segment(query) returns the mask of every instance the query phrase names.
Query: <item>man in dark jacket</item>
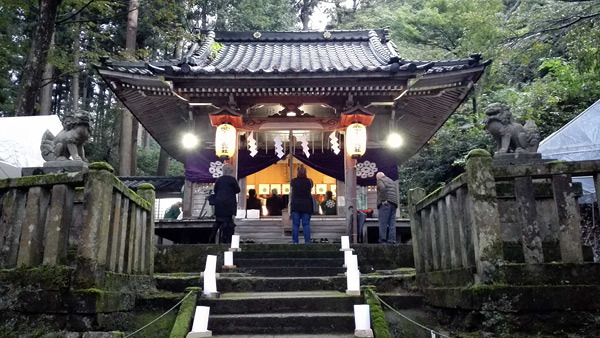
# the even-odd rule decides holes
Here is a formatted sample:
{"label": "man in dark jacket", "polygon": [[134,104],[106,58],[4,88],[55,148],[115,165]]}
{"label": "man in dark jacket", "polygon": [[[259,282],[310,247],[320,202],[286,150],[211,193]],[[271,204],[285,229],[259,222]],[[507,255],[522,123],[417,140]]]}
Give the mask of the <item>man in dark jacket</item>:
{"label": "man in dark jacket", "polygon": [[230,243],[232,235],[233,235],[235,226],[233,222],[233,217],[237,212],[237,204],[236,195],[241,190],[235,177],[234,176],[234,168],[229,164],[223,165],[223,175],[216,180],[214,188],[214,193],[216,196],[214,205],[216,220],[213,226],[211,236],[210,234],[209,243],[214,243],[215,241],[217,232],[221,227],[220,243]]}
{"label": "man in dark jacket", "polygon": [[377,206],[379,214],[378,218],[379,224],[379,243],[396,244],[396,227],[395,223],[396,219],[396,214],[398,199],[396,184],[382,172],[378,172],[376,176],[377,180]]}
{"label": "man in dark jacket", "polygon": [[282,210],[285,206],[284,202],[282,197],[278,195],[278,190],[276,189],[272,189],[272,196],[267,199],[266,206],[268,211],[268,215],[271,216],[281,216],[282,214]]}
{"label": "man in dark jacket", "polygon": [[300,165],[297,173],[297,177],[291,180],[291,204],[290,204],[292,220],[292,240],[294,244],[298,244],[299,228],[302,222],[304,237],[304,243],[310,243],[310,220],[314,209],[311,191],[313,184],[312,180],[307,177],[306,168],[302,165]]}

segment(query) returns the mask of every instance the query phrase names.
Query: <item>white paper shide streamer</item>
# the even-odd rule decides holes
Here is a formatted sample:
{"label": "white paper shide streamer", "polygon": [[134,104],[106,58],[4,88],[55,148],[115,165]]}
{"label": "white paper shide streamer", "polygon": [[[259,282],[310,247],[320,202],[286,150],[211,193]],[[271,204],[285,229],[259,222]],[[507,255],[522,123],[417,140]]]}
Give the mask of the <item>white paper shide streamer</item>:
{"label": "white paper shide streamer", "polygon": [[340,151],[338,139],[336,135],[336,133],[335,131],[331,133],[329,137],[332,151],[337,155]]}
{"label": "white paper shide streamer", "polygon": [[253,157],[258,153],[257,148],[257,143],[255,139],[254,138],[254,132],[251,132],[248,138],[248,143],[250,152],[250,156]]}
{"label": "white paper shide streamer", "polygon": [[284,155],[285,154],[282,146],[282,142],[280,137],[278,134],[274,139],[274,143],[276,155],[280,158],[282,158]]}
{"label": "white paper shide streamer", "polygon": [[309,148],[308,143],[306,136],[307,135],[303,135],[298,138],[298,141],[302,142],[301,143],[302,149],[307,158],[311,157],[310,156]]}

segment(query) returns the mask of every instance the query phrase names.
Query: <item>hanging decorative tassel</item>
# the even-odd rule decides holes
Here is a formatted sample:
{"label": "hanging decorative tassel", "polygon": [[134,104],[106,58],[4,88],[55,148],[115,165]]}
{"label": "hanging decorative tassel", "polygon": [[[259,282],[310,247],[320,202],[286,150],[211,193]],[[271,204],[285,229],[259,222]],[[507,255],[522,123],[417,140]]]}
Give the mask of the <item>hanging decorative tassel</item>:
{"label": "hanging decorative tassel", "polygon": [[335,131],[331,133],[329,137],[330,140],[331,148],[336,155],[339,154],[340,150],[339,146],[338,139],[336,136],[336,132]]}
{"label": "hanging decorative tassel", "polygon": [[298,139],[301,143],[302,147],[302,149],[307,158],[311,157],[310,156],[309,148],[308,146],[308,142],[306,138],[306,135],[303,135],[298,138]]}
{"label": "hanging decorative tassel", "polygon": [[254,138],[254,132],[252,131],[249,136],[248,139],[248,143],[250,152],[250,156],[253,157],[258,153],[257,148],[257,143],[255,139]]}
{"label": "hanging decorative tassel", "polygon": [[282,142],[280,137],[278,134],[274,139],[275,149],[276,155],[281,159],[285,154],[282,146]]}

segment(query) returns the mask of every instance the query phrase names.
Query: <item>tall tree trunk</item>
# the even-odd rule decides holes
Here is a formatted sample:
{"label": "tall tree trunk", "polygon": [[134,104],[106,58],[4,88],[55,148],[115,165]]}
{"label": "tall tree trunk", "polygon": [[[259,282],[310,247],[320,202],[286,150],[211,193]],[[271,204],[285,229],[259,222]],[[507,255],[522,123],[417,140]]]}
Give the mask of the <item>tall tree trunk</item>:
{"label": "tall tree trunk", "polygon": [[[54,66],[50,62],[46,62],[46,66],[44,72],[42,76],[42,87],[40,91],[40,100],[39,98],[40,106],[40,115],[52,115],[52,105],[53,83],[54,85],[53,76]],[[51,38],[50,50],[54,45],[54,33]]]}
{"label": "tall tree trunk", "polygon": [[16,113],[17,116],[30,115],[35,115],[35,105],[40,85],[42,75],[46,66],[48,53],[55,28],[55,24],[58,7],[60,4],[61,0],[39,0],[39,15],[34,33],[31,39],[31,43],[28,55],[19,84]]}
{"label": "tall tree trunk", "polygon": [[169,156],[167,152],[163,149],[161,147],[158,164],[157,172],[157,176],[167,176],[168,167],[169,163]]}
{"label": "tall tree trunk", "polygon": [[71,88],[72,100],[72,107],[73,111],[77,110],[79,106],[79,81],[80,73],[79,69],[80,47],[80,24],[79,22],[81,17],[79,12],[75,17],[76,24],[74,30],[75,34],[73,48],[73,66],[75,70],[72,76]]}
{"label": "tall tree trunk", "polygon": [[[132,134],[133,116],[124,106],[120,105],[122,113],[121,126],[121,132],[119,150],[119,174],[122,176],[130,176],[136,169],[131,167],[132,162],[137,163],[137,157],[135,161],[131,157],[137,155],[137,151],[132,151]],[[131,59],[135,53],[137,29],[139,0],[129,0],[128,15],[126,34],[126,52]]]}

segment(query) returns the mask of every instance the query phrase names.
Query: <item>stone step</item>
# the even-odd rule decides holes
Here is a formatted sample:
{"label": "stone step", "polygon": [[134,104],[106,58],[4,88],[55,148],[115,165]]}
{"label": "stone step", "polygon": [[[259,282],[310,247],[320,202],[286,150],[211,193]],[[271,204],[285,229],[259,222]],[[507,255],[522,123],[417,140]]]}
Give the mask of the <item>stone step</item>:
{"label": "stone step", "polygon": [[342,251],[339,251],[339,247],[335,250],[312,250],[312,246],[318,246],[318,244],[311,244],[307,245],[299,244],[294,246],[304,247],[304,250],[288,251],[247,251],[243,247],[241,252],[234,252],[234,260],[241,259],[267,259],[286,258],[290,259],[305,258],[318,258],[323,259],[327,258],[336,259],[343,259],[344,255]]}
{"label": "stone step", "polygon": [[344,262],[344,258],[265,258],[250,258],[252,259],[244,258],[236,258],[233,263],[239,268],[269,267],[333,267],[335,268],[342,267]]}
{"label": "stone step", "polygon": [[348,334],[354,332],[354,316],[352,312],[344,313],[316,312],[310,312],[308,313],[273,313],[210,315],[208,327],[215,335],[232,334],[292,334],[297,333],[306,334],[343,333]]}
{"label": "stone step", "polygon": [[309,335],[301,334],[287,334],[283,335],[275,334],[261,334],[259,335],[214,335],[211,337],[222,338],[352,338],[356,337],[352,334],[307,334]]}
{"label": "stone step", "polygon": [[354,304],[362,304],[362,298],[358,296],[353,297],[337,291],[294,291],[290,292],[249,292],[223,293],[219,299],[199,298],[197,304],[204,306],[211,306],[210,314],[234,314],[239,313],[248,314],[268,312],[273,313],[308,312],[352,312]]}
{"label": "stone step", "polygon": [[[222,273],[217,279],[217,290],[222,293],[231,292],[268,292],[332,290],[343,292],[347,289],[345,276],[341,275],[333,277],[252,277],[233,275]],[[373,285],[377,287],[378,292],[389,292],[399,290],[409,290],[414,283],[414,277],[401,275],[361,275],[361,285]],[[194,275],[186,274],[155,274],[156,285],[159,290],[175,292],[184,292],[187,287],[203,287],[203,278],[198,274]]]}
{"label": "stone step", "polygon": [[276,277],[302,277],[325,276],[334,276],[343,273],[347,270],[341,266],[337,267],[325,266],[316,266],[318,267],[310,266],[291,267],[289,266],[265,266],[261,267],[254,267],[233,269],[233,272],[240,272],[247,273],[253,276]]}

